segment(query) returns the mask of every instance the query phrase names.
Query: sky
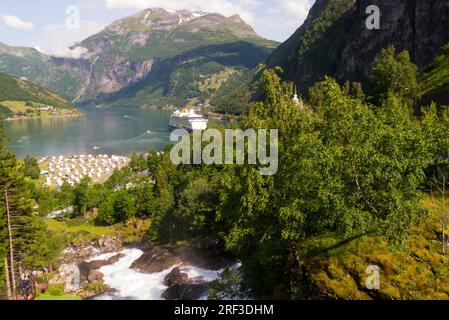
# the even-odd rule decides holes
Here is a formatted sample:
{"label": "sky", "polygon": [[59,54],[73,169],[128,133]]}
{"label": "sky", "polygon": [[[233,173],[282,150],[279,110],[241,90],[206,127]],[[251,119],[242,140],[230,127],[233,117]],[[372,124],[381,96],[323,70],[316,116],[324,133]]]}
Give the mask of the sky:
{"label": "sky", "polygon": [[91,35],[100,31],[113,21],[147,8],[164,8],[174,10],[185,9],[195,11],[216,12],[227,16],[238,14],[255,29],[258,34],[266,38],[283,42],[302,24],[315,0],[41,0],[37,1],[27,0],[0,0],[0,42],[15,46],[33,47],[47,54],[61,56],[74,55],[68,48]]}

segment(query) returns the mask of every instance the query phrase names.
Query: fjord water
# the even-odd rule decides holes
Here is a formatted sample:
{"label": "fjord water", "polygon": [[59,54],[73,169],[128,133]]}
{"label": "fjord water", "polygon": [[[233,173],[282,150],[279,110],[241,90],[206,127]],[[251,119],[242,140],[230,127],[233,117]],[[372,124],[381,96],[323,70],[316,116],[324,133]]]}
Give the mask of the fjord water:
{"label": "fjord water", "polygon": [[169,142],[169,130],[168,126],[170,113],[163,110],[158,110],[133,108],[82,108],[83,116],[74,118],[51,118],[4,122],[9,142],[9,149],[17,154],[18,159],[30,155],[38,157],[60,155],[91,154],[105,154],[128,155],[134,152],[143,153],[150,150],[161,151]]}

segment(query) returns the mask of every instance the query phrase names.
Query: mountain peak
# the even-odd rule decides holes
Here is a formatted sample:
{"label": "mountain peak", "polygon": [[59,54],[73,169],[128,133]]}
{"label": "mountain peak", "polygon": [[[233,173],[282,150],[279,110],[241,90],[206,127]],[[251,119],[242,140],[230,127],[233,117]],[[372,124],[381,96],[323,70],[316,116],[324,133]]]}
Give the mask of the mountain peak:
{"label": "mountain peak", "polygon": [[218,13],[199,11],[179,10],[175,10],[160,8],[149,8],[131,15],[111,23],[105,30],[121,36],[131,33],[141,33],[141,37],[147,38],[149,33],[163,31],[173,31],[181,29],[187,32],[210,31],[215,32],[220,29],[224,33],[236,36],[240,38],[260,38],[251,26],[246,23],[238,14],[228,17]]}
{"label": "mountain peak", "polygon": [[235,14],[229,17],[229,19],[231,19],[233,21],[237,22],[241,22],[246,23],[241,17],[239,14]]}

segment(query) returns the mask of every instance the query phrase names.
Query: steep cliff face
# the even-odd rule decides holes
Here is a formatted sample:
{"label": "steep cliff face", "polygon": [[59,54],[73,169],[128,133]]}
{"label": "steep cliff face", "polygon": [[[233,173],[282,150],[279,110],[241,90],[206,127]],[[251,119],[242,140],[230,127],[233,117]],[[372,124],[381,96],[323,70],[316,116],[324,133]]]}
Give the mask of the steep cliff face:
{"label": "steep cliff face", "polygon": [[[313,7],[305,24],[298,29],[296,33],[276,50],[268,60],[268,66],[281,65],[286,70],[285,77],[296,82],[301,89],[301,93],[306,93],[309,86],[320,80],[326,75],[334,76],[341,81],[347,80],[365,82],[369,76],[373,62],[381,49],[393,45],[400,51],[405,50],[409,51],[413,60],[421,69],[430,64],[441,49],[449,40],[449,2],[445,0],[397,0],[393,1],[377,0],[318,0]],[[366,8],[370,5],[377,5],[381,11],[380,30],[367,30],[366,25]]]}

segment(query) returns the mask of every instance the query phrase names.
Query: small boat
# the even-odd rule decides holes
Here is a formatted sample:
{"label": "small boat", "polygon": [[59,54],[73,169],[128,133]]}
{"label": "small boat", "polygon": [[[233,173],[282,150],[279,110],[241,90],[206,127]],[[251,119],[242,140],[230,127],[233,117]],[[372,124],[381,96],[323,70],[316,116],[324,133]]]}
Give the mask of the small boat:
{"label": "small boat", "polygon": [[94,146],[93,149],[95,150],[99,150],[101,148],[97,146]]}

